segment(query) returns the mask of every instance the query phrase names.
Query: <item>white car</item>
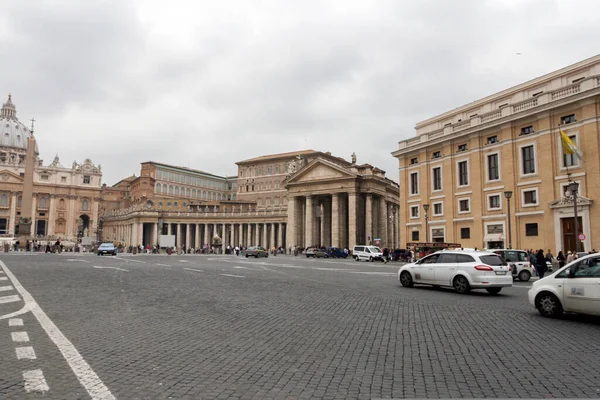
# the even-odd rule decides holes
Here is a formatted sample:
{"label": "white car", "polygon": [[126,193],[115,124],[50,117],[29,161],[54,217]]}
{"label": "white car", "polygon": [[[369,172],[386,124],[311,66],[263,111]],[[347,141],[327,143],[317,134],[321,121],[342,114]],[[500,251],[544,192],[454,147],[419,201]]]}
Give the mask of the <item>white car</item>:
{"label": "white car", "polygon": [[[518,279],[525,282],[529,281],[531,277],[535,274],[534,270],[529,261],[529,258],[526,252],[521,250],[507,249],[495,249],[491,251],[503,257],[511,268],[512,275],[514,279]],[[549,271],[551,271],[551,263],[550,267]]]}
{"label": "white car", "polygon": [[405,287],[411,287],[415,284],[426,284],[436,286],[445,286],[454,288],[456,292],[463,294],[467,293],[472,289],[485,289],[492,294],[498,294],[503,287],[511,287],[513,283],[513,278],[508,265],[500,256],[494,253],[485,251],[440,251],[425,257],[414,263],[403,265],[398,272],[398,281]]}
{"label": "white car", "polygon": [[594,315],[600,316],[600,254],[591,254],[575,260],[565,266],[554,273],[534,282],[529,292],[529,301],[544,317],[556,317],[565,312],[570,312]]}
{"label": "white car", "polygon": [[356,245],[353,249],[352,255],[355,259],[357,261],[363,260],[372,262],[377,261],[384,261],[383,254],[382,250],[379,247],[367,245]]}

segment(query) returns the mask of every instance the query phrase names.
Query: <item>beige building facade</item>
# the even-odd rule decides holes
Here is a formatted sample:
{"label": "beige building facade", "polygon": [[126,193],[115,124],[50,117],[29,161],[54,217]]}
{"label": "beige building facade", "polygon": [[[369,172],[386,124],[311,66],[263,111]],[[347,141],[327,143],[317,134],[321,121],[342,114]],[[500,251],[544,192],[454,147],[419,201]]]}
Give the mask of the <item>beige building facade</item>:
{"label": "beige building facade", "polygon": [[[61,164],[58,155],[54,159],[48,166],[40,159],[36,141],[28,142],[34,133],[19,120],[10,94],[0,112],[0,236],[11,239],[20,236],[19,221],[22,215],[30,219],[30,233],[26,236],[38,240],[54,240],[59,239],[75,241],[83,237],[95,238],[97,233],[102,175],[100,165],[96,166],[88,158],[82,163],[73,162],[72,166],[66,167]],[[33,176],[32,188],[25,188],[26,165],[31,165]],[[29,164],[27,158],[28,143],[35,143],[34,162]],[[22,210],[23,200],[29,191],[32,199],[30,211]]]}
{"label": "beige building facade", "polygon": [[[577,204],[579,233],[585,235],[580,248],[587,251],[600,248],[600,226],[594,223],[600,216],[600,66],[599,55],[418,123],[416,127],[416,137],[401,141],[393,155],[399,160],[400,180],[400,237],[403,246],[410,242],[444,242],[459,243],[465,247],[490,248],[509,247],[527,249],[575,250],[576,239],[573,196],[566,188],[571,181],[579,183]],[[583,159],[564,153],[560,136],[561,129],[574,141],[583,154]]]}

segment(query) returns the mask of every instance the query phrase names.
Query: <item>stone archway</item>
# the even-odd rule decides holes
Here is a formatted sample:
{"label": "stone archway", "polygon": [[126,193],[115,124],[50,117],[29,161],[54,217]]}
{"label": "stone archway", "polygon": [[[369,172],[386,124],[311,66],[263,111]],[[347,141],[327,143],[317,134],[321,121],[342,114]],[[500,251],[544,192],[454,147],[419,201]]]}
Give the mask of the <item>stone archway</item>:
{"label": "stone archway", "polygon": [[90,218],[87,214],[83,214],[79,216],[78,225],[78,237],[82,237],[91,235],[90,228]]}

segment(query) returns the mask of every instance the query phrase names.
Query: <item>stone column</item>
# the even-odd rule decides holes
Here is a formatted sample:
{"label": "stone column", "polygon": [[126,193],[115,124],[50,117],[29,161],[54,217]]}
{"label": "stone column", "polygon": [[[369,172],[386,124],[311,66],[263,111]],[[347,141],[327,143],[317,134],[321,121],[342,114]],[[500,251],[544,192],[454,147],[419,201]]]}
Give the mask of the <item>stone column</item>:
{"label": "stone column", "polygon": [[151,248],[157,244],[158,244],[159,227],[158,223],[153,223],[152,226],[152,243],[150,243]]}
{"label": "stone column", "polygon": [[75,197],[77,196],[69,196],[69,201],[67,217],[67,227],[66,234],[69,239],[73,239],[73,234],[75,219]]}
{"label": "stone column", "polygon": [[[268,249],[272,246],[272,240],[269,244],[269,240],[268,228],[269,224],[265,223],[263,225],[263,236],[264,246],[267,250]],[[273,237],[272,235],[269,236]]]}
{"label": "stone column", "polygon": [[137,242],[138,246],[140,244],[144,245],[143,241],[144,239],[144,237],[143,232],[144,234],[143,227],[144,225],[141,221],[138,225],[138,229]]}
{"label": "stone column", "polygon": [[195,241],[194,248],[197,249],[200,247],[200,241],[201,243],[200,236],[200,224],[195,223],[194,225],[195,233],[195,238],[194,236]]}
{"label": "stone column", "polygon": [[372,195],[367,193],[366,198],[365,224],[365,233],[367,245],[372,244],[373,238],[374,240],[373,233],[373,223],[372,212],[373,208],[372,199]]}
{"label": "stone column", "polygon": [[222,224],[222,245],[223,253],[224,253],[226,248],[229,243],[229,239],[227,229],[227,224]]}
{"label": "stone column", "polygon": [[48,211],[48,219],[47,236],[51,236],[55,234],[56,209],[55,211],[56,196],[54,195],[50,195],[50,203]]}
{"label": "stone column", "polygon": [[331,238],[332,244],[331,242],[332,247],[340,247],[340,212],[339,201],[340,195],[336,193],[332,195],[331,223]]}
{"label": "stone column", "polygon": [[15,227],[17,222],[16,208],[17,204],[17,193],[15,192],[11,192],[10,214],[9,229],[9,233],[10,233],[14,235],[15,231]]}
{"label": "stone column", "polygon": [[94,236],[91,234],[97,232],[97,231],[99,227],[99,207],[101,199],[102,198],[95,197],[97,198],[93,198],[92,207],[92,219],[90,222],[90,236]]}
{"label": "stone column", "polygon": [[318,233],[319,237],[318,244],[321,246],[327,246],[326,231],[325,227],[326,225],[325,207],[324,203],[320,203],[319,206],[319,211],[320,215],[319,222],[319,226]]}
{"label": "stone column", "polygon": [[32,237],[36,235],[36,212],[37,194],[33,194],[32,196],[31,217],[31,221],[30,236],[33,236]]}
{"label": "stone column", "polygon": [[239,223],[238,226],[238,231],[237,240],[235,244],[236,246],[241,247],[243,244],[243,224]]}
{"label": "stone column", "polygon": [[182,244],[181,239],[181,234],[182,232],[181,225],[182,224],[178,223],[176,225],[176,247],[180,248]]}
{"label": "stone column", "polygon": [[297,201],[296,197],[290,196],[288,201],[287,216],[286,246],[289,248],[297,245],[296,223],[297,219]]}
{"label": "stone column", "polygon": [[171,222],[168,222],[167,225],[167,235],[172,235],[172,227]]}
{"label": "stone column", "polygon": [[192,247],[191,246],[191,236],[190,238],[191,233],[190,224],[188,223],[186,223],[186,233],[185,244],[186,248]]}
{"label": "stone column", "polygon": [[349,250],[352,250],[356,244],[357,232],[357,193],[348,193],[348,234],[349,232],[348,242]]}
{"label": "stone column", "polygon": [[251,235],[252,228],[251,224],[247,223],[246,242],[245,246],[248,247],[252,245],[252,233]]}
{"label": "stone column", "polygon": [[261,243],[260,228],[260,224],[256,223],[258,224],[255,224],[255,241],[254,245],[258,246],[259,245],[265,246]]}
{"label": "stone column", "polygon": [[388,240],[388,212],[387,203],[385,197],[380,197],[379,202],[379,234],[381,241],[383,247],[390,247],[390,244]]}
{"label": "stone column", "polygon": [[132,225],[130,235],[128,235],[129,237],[129,244],[133,246],[136,246],[140,244],[137,242],[138,234],[138,224],[134,221]]}
{"label": "stone column", "polygon": [[328,246],[332,246],[332,214],[331,210],[332,210],[332,202],[326,202],[323,207],[324,217],[322,219],[324,227],[323,231],[324,237],[322,240],[323,245]]}
{"label": "stone column", "polygon": [[209,224],[204,224],[204,230],[203,235],[204,233],[204,237],[203,241],[202,246],[210,244],[209,243]]}
{"label": "stone column", "polygon": [[312,196],[306,196],[306,204],[305,209],[306,214],[306,218],[305,239],[306,237],[305,247],[309,247],[314,245],[313,240],[314,213],[314,209]]}
{"label": "stone column", "polygon": [[283,240],[283,223],[280,223],[276,225],[278,225],[277,242],[275,245],[278,247],[282,247],[284,245]]}

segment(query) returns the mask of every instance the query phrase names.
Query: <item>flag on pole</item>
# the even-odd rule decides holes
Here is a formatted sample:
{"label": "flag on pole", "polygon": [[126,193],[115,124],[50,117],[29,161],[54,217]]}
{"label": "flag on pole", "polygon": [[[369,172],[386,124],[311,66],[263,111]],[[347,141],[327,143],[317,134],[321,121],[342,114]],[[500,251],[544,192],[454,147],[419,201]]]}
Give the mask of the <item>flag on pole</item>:
{"label": "flag on pole", "polygon": [[574,154],[581,160],[583,156],[581,152],[577,147],[573,141],[565,132],[561,130],[560,132],[562,141],[562,145],[564,153],[567,154]]}

